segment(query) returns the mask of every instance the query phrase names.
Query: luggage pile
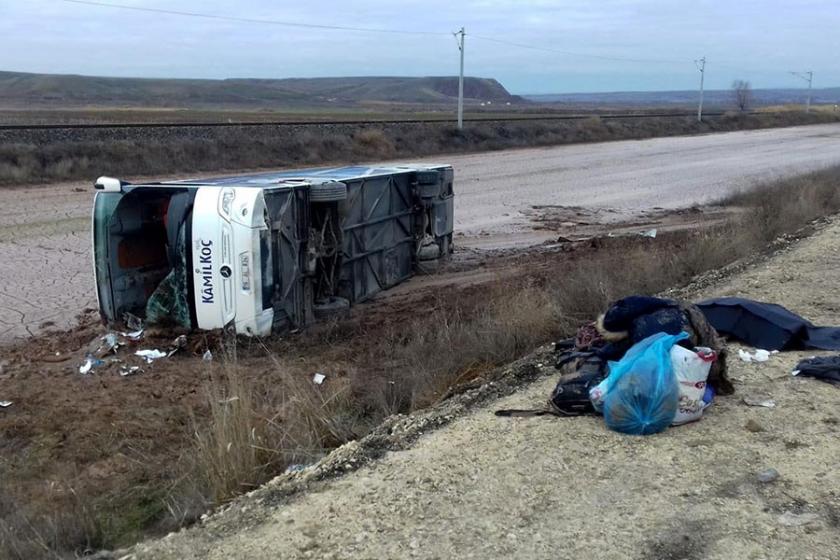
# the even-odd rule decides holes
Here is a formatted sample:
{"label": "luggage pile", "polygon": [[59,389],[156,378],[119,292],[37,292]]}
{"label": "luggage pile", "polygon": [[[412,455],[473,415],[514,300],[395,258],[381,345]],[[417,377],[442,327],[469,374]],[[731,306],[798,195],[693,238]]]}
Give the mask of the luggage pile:
{"label": "luggage pile", "polygon": [[557,365],[564,373],[552,394],[547,407],[537,410],[512,410],[496,411],[500,416],[527,416],[547,414],[573,416],[588,413],[601,413],[610,429],[626,434],[647,435],[660,432],[671,426],[699,420],[716,394],[732,394],[734,389],[726,374],[726,349],[723,341],[697,306],[687,302],[642,296],[632,296],[616,302],[594,322],[581,326],[575,338],[556,343]]}

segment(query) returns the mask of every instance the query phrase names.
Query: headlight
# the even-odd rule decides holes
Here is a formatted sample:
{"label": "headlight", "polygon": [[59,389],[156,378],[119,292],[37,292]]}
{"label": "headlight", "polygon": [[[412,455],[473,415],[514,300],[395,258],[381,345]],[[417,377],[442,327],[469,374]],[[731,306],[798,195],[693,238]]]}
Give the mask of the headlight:
{"label": "headlight", "polygon": [[250,257],[248,253],[241,253],[239,257],[241,288],[244,291],[251,291],[251,278]]}

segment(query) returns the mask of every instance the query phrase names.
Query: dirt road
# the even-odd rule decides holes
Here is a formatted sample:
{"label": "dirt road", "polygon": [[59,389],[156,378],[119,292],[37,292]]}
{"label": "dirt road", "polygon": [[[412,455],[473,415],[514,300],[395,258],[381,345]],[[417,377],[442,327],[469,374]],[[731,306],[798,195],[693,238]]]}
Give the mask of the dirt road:
{"label": "dirt road", "polygon": [[[599,417],[501,419],[491,413],[498,408],[540,406],[555,383],[544,352],[531,359],[549,375],[511,396],[473,409],[442,428],[424,434],[413,445],[354,470],[354,444],[348,444],[328,457],[333,469],[351,473],[319,482],[322,466],[281,477],[200,526],[138,547],[128,558],[518,558],[687,560],[775,559],[840,559],[840,472],[837,461],[840,388],[812,379],[791,377],[792,367],[807,353],[786,351],[761,364],[731,360],[730,374],[736,385],[736,395],[717,399],[701,421],[644,438],[624,436],[608,431]],[[840,287],[840,220],[835,219],[829,227],[757,266],[697,295],[741,295],[781,303],[820,324],[840,324],[835,294]],[[742,400],[745,395],[763,395],[776,401],[776,408],[749,407]],[[445,417],[458,407],[446,403],[417,417]],[[772,467],[781,475],[776,481],[762,482],[757,474]],[[288,497],[290,489],[308,477],[309,491]],[[393,427],[383,437],[399,437],[400,431]]]}
{"label": "dirt road", "polygon": [[[456,224],[459,246],[486,249],[534,244],[552,237],[549,232],[532,230],[532,219],[544,211],[533,206],[582,206],[601,211],[598,220],[605,223],[622,220],[637,211],[655,207],[676,208],[714,199],[758,180],[820,168],[840,162],[840,124],[833,124],[696,136],[551,147],[433,158],[455,165],[457,181]],[[44,187],[7,188],[0,190],[0,276],[4,281],[0,293],[0,342],[33,333],[46,323],[62,328],[71,326],[78,311],[95,304],[89,249],[89,218],[92,193],[89,183],[69,183]]]}

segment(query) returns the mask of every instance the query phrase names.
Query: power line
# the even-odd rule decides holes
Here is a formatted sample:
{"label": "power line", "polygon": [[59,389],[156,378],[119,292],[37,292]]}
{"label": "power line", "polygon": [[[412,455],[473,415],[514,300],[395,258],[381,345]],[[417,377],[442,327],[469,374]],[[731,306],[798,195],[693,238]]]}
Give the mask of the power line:
{"label": "power line", "polygon": [[360,27],[319,24],[232,16],[146,7],[128,5],[103,2],[92,0],[58,0],[67,3],[134,11],[172,15],[243,23],[273,25],[314,29],[395,34],[420,35],[433,35],[437,36],[450,35],[450,32],[439,32],[419,30],[406,30]]}
{"label": "power line", "polygon": [[690,60],[660,59],[643,59],[620,57],[611,56],[561,50],[552,48],[513,42],[479,35],[471,35],[472,38],[520,48],[562,54],[569,56],[584,57],[612,61],[628,62],[651,63],[676,64],[685,64],[690,62]]}

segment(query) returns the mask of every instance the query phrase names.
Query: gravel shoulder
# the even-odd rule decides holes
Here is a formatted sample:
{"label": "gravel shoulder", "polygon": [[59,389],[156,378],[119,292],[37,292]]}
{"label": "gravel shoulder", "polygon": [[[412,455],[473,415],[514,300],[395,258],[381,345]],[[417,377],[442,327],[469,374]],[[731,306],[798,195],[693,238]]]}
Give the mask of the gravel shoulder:
{"label": "gravel shoulder", "polygon": [[[730,373],[738,388],[735,396],[719,398],[701,421],[642,439],[609,432],[599,417],[501,419],[491,413],[498,408],[539,406],[556,382],[543,349],[515,367],[538,371],[537,380],[511,395],[466,409],[449,403],[414,420],[416,441],[356,468],[354,456],[364,442],[349,444],[335,451],[325,462],[299,474],[282,476],[194,528],[137,546],[130,554],[137,558],[520,558],[679,559],[840,559],[840,445],[838,439],[840,387],[789,375],[796,361],[813,353],[791,352],[774,355],[768,363],[747,364],[733,358]],[[840,325],[836,294],[840,284],[840,220],[834,219],[821,232],[714,286],[705,288],[696,296],[739,295],[782,304],[819,324]],[[778,403],[775,408],[748,407],[741,398],[755,394],[768,395]],[[412,420],[397,420],[375,436],[385,441]],[[781,474],[775,482],[759,482],[757,474],[772,467]],[[431,414],[444,425],[434,431],[420,421]],[[336,478],[331,475],[344,468],[350,472]],[[791,519],[802,524],[793,527],[783,521]]]}

